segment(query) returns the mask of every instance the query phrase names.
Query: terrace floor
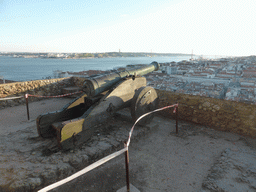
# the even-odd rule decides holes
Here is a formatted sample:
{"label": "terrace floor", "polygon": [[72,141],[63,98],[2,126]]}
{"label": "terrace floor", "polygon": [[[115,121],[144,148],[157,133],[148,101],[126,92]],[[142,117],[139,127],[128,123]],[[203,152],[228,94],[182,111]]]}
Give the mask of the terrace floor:
{"label": "terrace floor", "polygon": [[[129,150],[130,164],[130,182],[142,192],[179,191],[231,191],[256,191],[256,144],[255,140],[231,133],[221,132],[202,126],[182,121],[179,122],[179,134],[175,134],[175,120],[160,117],[156,116],[150,125],[143,127],[136,126]],[[55,142],[50,139],[43,139],[37,136],[35,120],[39,114],[59,109],[71,100],[69,99],[49,99],[30,103],[30,122],[26,118],[26,106],[17,106],[0,110],[0,150],[1,154],[0,161],[0,191],[35,191],[72,174],[103,157],[123,147],[122,143],[127,137],[132,124],[129,120],[118,117],[114,117],[96,130],[96,134],[84,145],[79,149],[45,155],[43,149],[47,146],[51,145]],[[125,179],[124,154],[114,159],[76,179],[52,191],[79,191],[108,192],[116,191],[126,185]]]}

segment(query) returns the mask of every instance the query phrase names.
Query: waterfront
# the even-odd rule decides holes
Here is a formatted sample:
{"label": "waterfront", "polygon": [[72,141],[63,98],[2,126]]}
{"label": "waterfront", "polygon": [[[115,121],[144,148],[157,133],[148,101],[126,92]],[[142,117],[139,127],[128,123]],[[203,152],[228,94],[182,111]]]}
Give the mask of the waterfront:
{"label": "waterfront", "polygon": [[17,81],[24,81],[35,80],[44,78],[49,77],[53,77],[53,71],[57,70],[75,72],[90,70],[110,70],[114,68],[120,67],[124,67],[131,64],[148,64],[154,61],[161,63],[170,62],[174,61],[177,62],[182,60],[186,60],[190,59],[190,56],[184,56],[162,57],[137,57],[105,58],[83,59],[51,59],[29,58],[15,58],[11,57],[1,56],[0,59],[0,76],[3,76],[5,79]]}

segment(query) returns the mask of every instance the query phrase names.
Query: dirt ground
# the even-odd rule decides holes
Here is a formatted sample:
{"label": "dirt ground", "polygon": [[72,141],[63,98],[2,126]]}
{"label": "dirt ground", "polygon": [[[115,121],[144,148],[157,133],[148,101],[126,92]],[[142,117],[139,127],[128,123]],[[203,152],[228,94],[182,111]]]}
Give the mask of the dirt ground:
{"label": "dirt ground", "polygon": [[[150,125],[148,133],[136,140],[132,140],[129,148],[130,168],[130,182],[142,192],[156,192],[161,191],[176,192],[180,191],[184,192],[188,191],[222,191],[227,192],[256,191],[256,148],[255,140],[230,133],[216,131],[207,127],[180,121],[179,124],[179,134],[175,134],[175,121],[157,116]],[[76,191],[109,192],[116,191],[126,185],[125,177],[124,154],[74,180],[52,191]],[[30,112],[31,120],[27,122],[26,115],[26,106],[18,106],[0,110],[0,135],[6,135],[35,124],[35,119],[39,114],[59,109],[71,100],[69,99],[51,99],[37,102],[30,103]],[[121,124],[124,122],[117,119],[116,124]]]}
{"label": "dirt ground", "polygon": [[0,110],[0,133],[1,135],[5,135],[23,129],[27,128],[27,127],[35,125],[35,121],[37,117],[41,114],[61,109],[65,104],[69,103],[72,99],[70,98],[56,98],[54,99],[50,99],[34,102],[29,103],[29,111],[30,119],[28,122],[27,115],[27,110],[25,105],[10,107]]}
{"label": "dirt ground", "polygon": [[[234,134],[215,131],[203,126],[200,126],[184,122],[180,122],[180,131],[178,135],[174,132],[175,128],[175,121],[158,117],[153,120],[156,125],[149,131],[151,132],[138,140],[132,142],[129,148],[130,166],[130,182],[138,189],[142,192],[157,192],[166,191],[170,192],[213,191],[233,192],[250,191],[256,191],[256,157],[255,148],[252,146],[255,141],[244,138]],[[124,165],[125,161],[124,155],[115,159],[77,179],[55,190],[58,191],[84,191],[96,192],[105,191],[107,192],[116,191],[126,185],[125,177],[125,169]]]}

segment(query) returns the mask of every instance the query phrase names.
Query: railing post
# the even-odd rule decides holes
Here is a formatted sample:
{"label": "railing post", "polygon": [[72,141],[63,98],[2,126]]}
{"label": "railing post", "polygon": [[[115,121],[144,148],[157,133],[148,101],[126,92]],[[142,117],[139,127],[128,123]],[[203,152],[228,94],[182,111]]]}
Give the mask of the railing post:
{"label": "railing post", "polygon": [[130,192],[130,188],[129,175],[129,157],[128,148],[126,142],[124,144],[126,148],[127,146],[127,151],[125,153],[125,157],[126,171],[126,178],[127,192]]}
{"label": "railing post", "polygon": [[25,94],[26,104],[27,112],[27,116],[28,120],[30,120],[29,113],[28,99],[28,94]]}
{"label": "railing post", "polygon": [[176,134],[178,134],[178,106],[177,104],[176,111]]}

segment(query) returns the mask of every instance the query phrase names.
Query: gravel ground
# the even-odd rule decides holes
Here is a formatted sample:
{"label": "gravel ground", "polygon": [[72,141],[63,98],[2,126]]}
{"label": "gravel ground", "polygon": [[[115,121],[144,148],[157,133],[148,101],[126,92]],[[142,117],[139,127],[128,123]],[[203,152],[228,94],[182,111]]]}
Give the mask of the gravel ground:
{"label": "gravel ground", "polygon": [[27,117],[27,110],[25,105],[10,107],[0,110],[0,135],[4,135],[24,129],[30,126],[34,126],[36,118],[41,114],[61,109],[65,104],[69,103],[72,99],[70,98],[60,98],[56,99],[50,99],[34,102],[29,103],[29,109],[30,119],[28,122]]}
{"label": "gravel ground", "polygon": [[[58,104],[60,108],[65,104],[65,100],[58,100],[46,100],[39,102],[31,103],[33,113],[31,121],[27,121],[23,119],[19,127],[18,125],[14,128],[10,125],[16,125],[23,115],[24,118],[24,106],[20,106],[2,110],[0,113],[4,114],[5,118],[1,119],[6,123],[1,124],[0,129],[4,133],[0,135],[0,176],[0,191],[16,191],[20,192],[25,191],[35,191],[71,175],[76,172],[101,158],[110,154],[119,149],[123,148],[123,142],[127,139],[132,123],[125,120],[116,115],[109,119],[104,125],[100,125],[93,127],[94,133],[92,137],[85,143],[83,145],[68,151],[63,151],[58,148],[56,138],[49,138],[45,139],[38,136],[34,118],[41,113],[58,109]],[[149,127],[141,127],[133,132],[134,138],[140,137],[149,131]],[[11,127],[8,129],[5,127]]]}
{"label": "gravel ground", "polygon": [[[132,139],[129,149],[130,165],[130,182],[142,192],[179,191],[197,191],[201,192],[216,191],[230,192],[237,191],[256,191],[256,147],[255,140],[230,133],[216,131],[207,127],[180,121],[179,124],[179,134],[175,134],[175,121],[159,117],[155,117],[142,136]],[[52,191],[76,191],[109,192],[115,191],[125,186],[125,179],[124,154],[116,158],[80,177]],[[70,99],[53,99],[36,102],[30,104],[31,122],[26,121],[26,113],[25,106],[18,106],[0,110],[0,132],[2,136],[10,137],[16,135],[15,141],[20,142],[17,135],[26,137],[26,130],[35,126],[35,119],[39,114],[56,110],[63,106]],[[85,145],[80,151],[74,151],[61,154],[62,160],[58,161],[59,154],[54,154],[46,158],[53,158],[57,163],[50,166],[54,167],[59,166],[74,157],[78,157],[80,153],[89,149],[89,145]],[[131,123],[116,117],[112,122],[112,130],[117,138],[120,136],[115,127],[121,127],[125,125],[129,128]],[[97,135],[92,139],[97,140],[96,145],[108,138],[107,134]],[[10,161],[1,162],[1,170],[10,165],[13,149],[9,155]],[[31,159],[36,153],[23,151],[22,153],[27,154],[26,158]],[[30,142],[40,148],[40,138],[36,138],[37,142]],[[71,172],[63,172],[63,177],[71,174]],[[102,125],[102,130],[106,130],[108,125]],[[27,167],[36,173],[32,165]],[[33,183],[39,182],[38,178],[34,178]],[[51,167],[45,167],[44,171],[50,170]],[[37,166],[44,163],[42,160]],[[8,169],[9,173],[14,170]],[[139,126],[134,129],[141,129]]]}
{"label": "gravel ground", "polygon": [[[171,192],[212,191],[231,192],[252,191],[256,191],[255,183],[256,181],[256,164],[255,141],[251,139],[242,137],[238,135],[216,131],[204,126],[200,126],[184,122],[180,122],[179,133],[177,136],[175,132],[175,121],[158,117],[154,119],[155,126],[151,128],[150,132],[139,140],[132,142],[129,148],[130,162],[130,182],[142,192],[157,192],[166,191]],[[113,160],[83,176],[59,188],[55,191],[88,191],[97,192],[104,191],[108,192],[115,191],[126,185],[125,176],[124,155]]]}

